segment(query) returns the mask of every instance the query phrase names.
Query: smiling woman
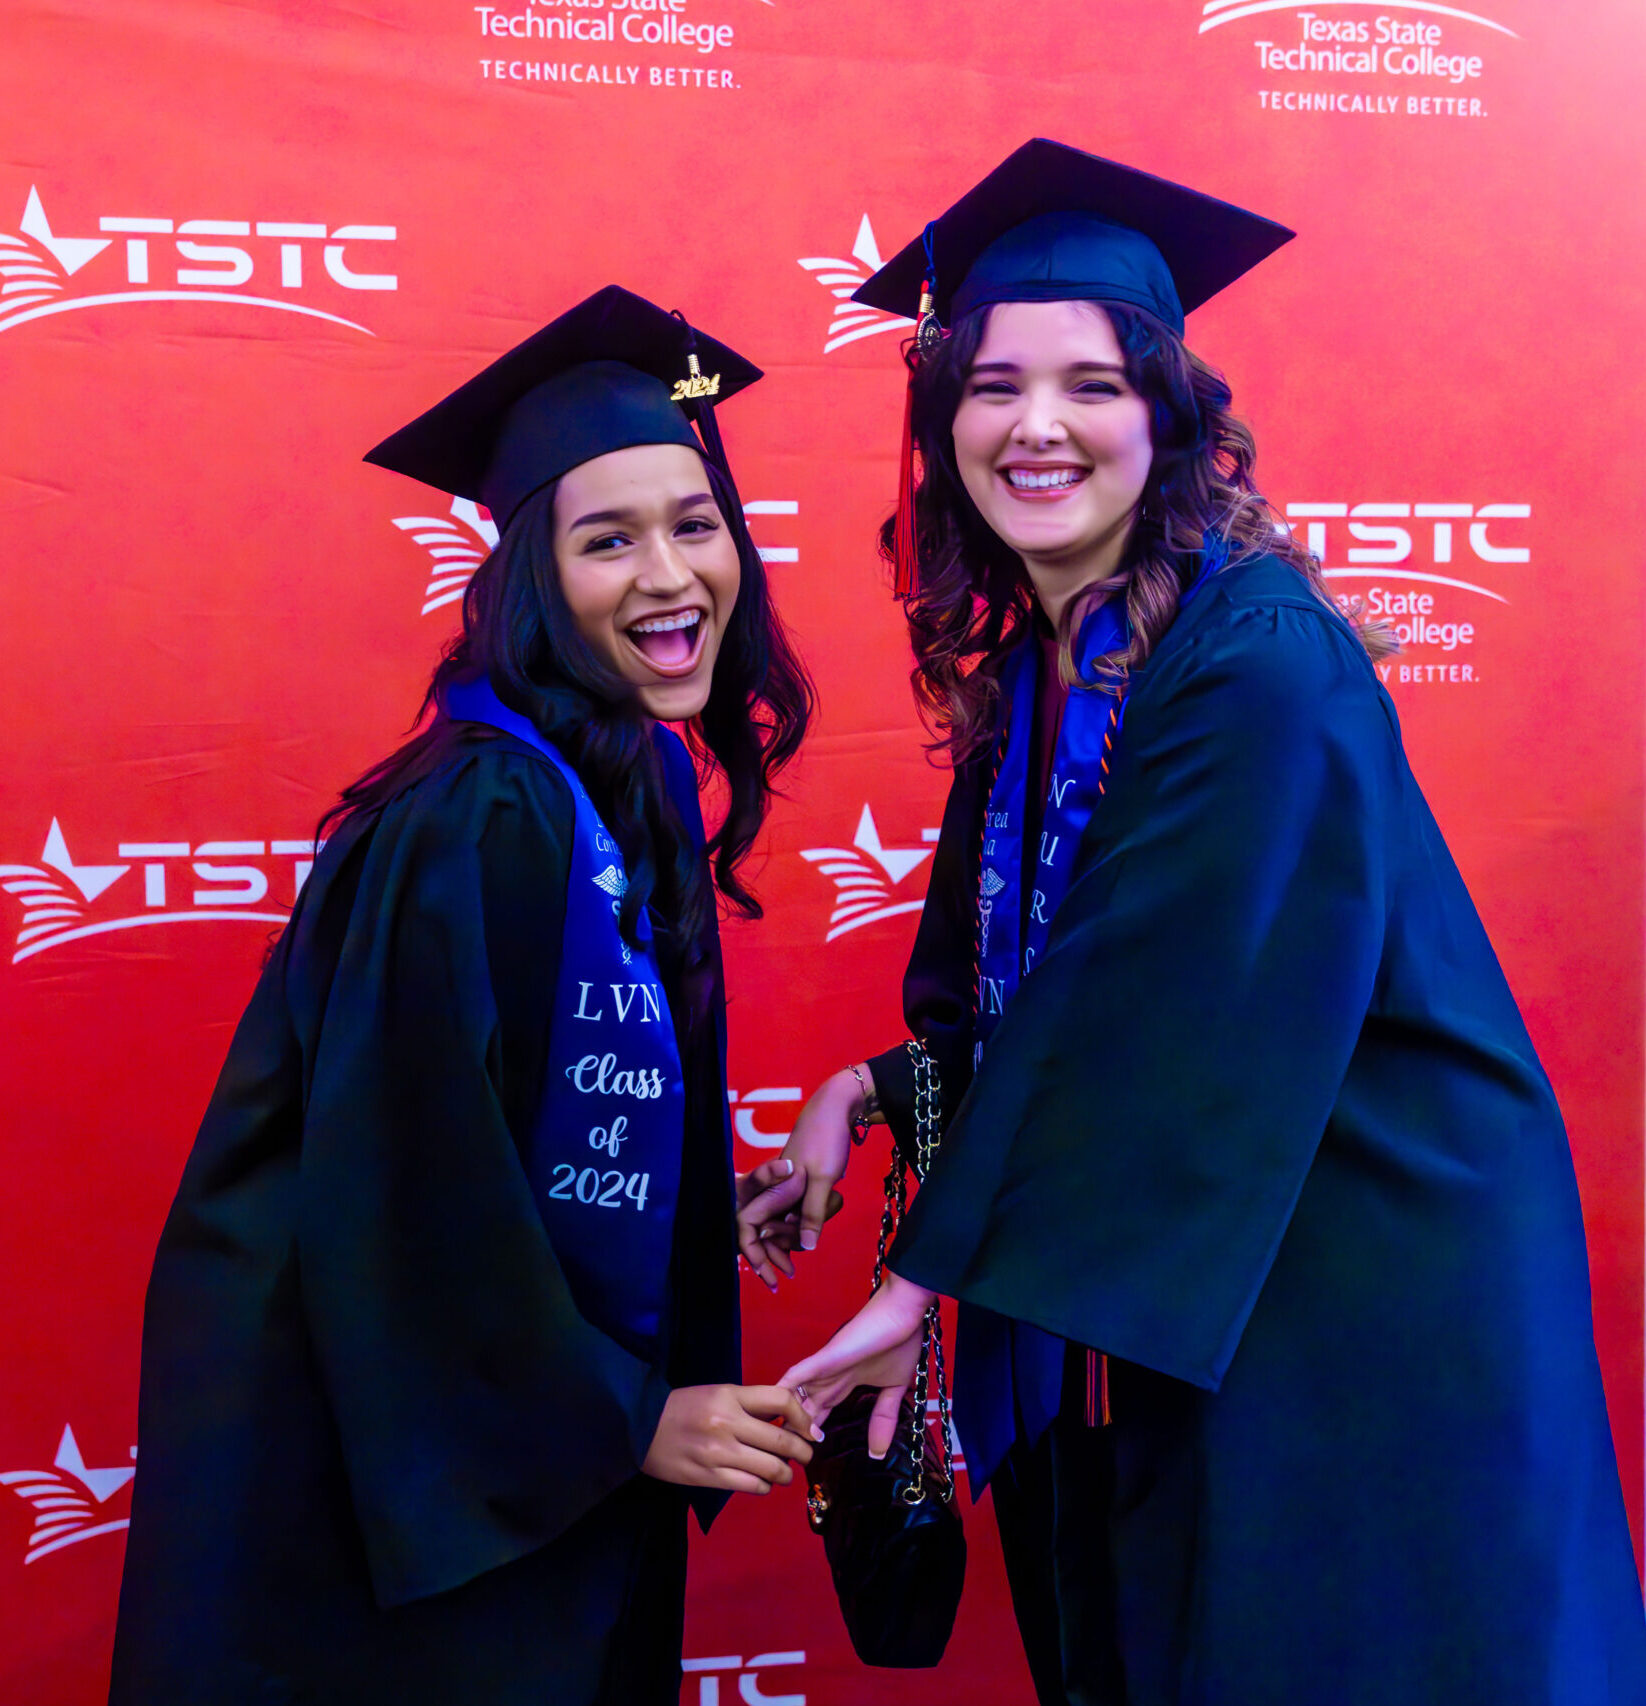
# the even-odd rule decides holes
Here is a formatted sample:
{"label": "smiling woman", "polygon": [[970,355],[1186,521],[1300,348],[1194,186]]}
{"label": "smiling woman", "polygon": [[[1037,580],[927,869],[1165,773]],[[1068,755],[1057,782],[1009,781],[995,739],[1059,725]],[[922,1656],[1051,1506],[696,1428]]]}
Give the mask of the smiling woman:
{"label": "smiling woman", "polygon": [[1149,404],[1133,386],[1113,325],[1101,308],[1080,302],[1012,302],[989,310],[952,419],[955,464],[967,493],[989,526],[1023,561],[1046,619],[1057,626],[1068,602],[1082,587],[1109,579],[1119,567],[1153,462]]}
{"label": "smiling woman", "polygon": [[720,644],[739,594],[741,566],[736,538],[726,523],[697,453],[677,444],[630,447],[587,462],[563,476],[555,496],[554,547],[566,603],[581,636],[612,672],[627,681],[647,715],[662,721],[685,722],[699,715],[707,701]]}
{"label": "smiling woman", "polygon": [[[998,715],[998,671],[974,667],[1035,618],[1056,634],[1059,678],[1065,689],[1076,682],[1075,637],[1096,602],[1122,594],[1126,621],[1114,647],[1088,660],[1087,679],[1117,683],[1124,671],[1144,665],[1176,616],[1182,595],[1180,557],[1211,531],[1235,551],[1286,563],[1310,597],[1332,603],[1320,565],[1280,522],[1254,483],[1255,443],[1247,426],[1233,414],[1230,386],[1157,317],[1129,300],[1038,299],[977,302],[910,374],[912,425],[924,475],[910,502],[921,570],[906,609],[916,657],[915,694],[946,747],[962,759],[987,740]],[[1352,617],[1361,644],[1376,658],[1394,649],[1386,626]],[[899,527],[894,517],[882,531],[882,551],[894,556]]]}
{"label": "smiling woman", "polygon": [[[1398,722],[1368,657],[1388,640],[1347,620],[1252,481],[1252,435],[1231,415],[1229,386],[1183,345],[1184,316],[1287,240],[1285,228],[1191,190],[1047,141],[1031,142],[963,197],[858,293],[877,309],[919,315],[910,398],[920,477],[883,537],[906,595],[918,693],[955,772],[904,996],[911,1040],[831,1077],[801,1112],[784,1152],[807,1177],[801,1243],[816,1245],[826,1195],[848,1162],[854,1120],[880,1113],[922,1180],[874,1296],[826,1346],[784,1374],[820,1421],[860,1384],[879,1388],[870,1447],[884,1450],[922,1354],[922,1324],[938,1293],[960,1302],[954,1417],[974,1488],[990,1486],[1014,1605],[1041,1706],[1301,1706],[1491,1700],[1495,1706],[1632,1706],[1646,1698],[1646,1632],[1593,1339],[1583,1225],[1561,1114],[1485,933],[1404,755]],[[743,1214],[743,1248],[758,1263],[763,1204]]]}
{"label": "smiling woman", "polygon": [[[647,302],[611,287],[529,339],[375,450],[370,459],[489,506],[502,536],[465,593],[462,630],[433,675],[423,731],[343,793],[327,842],[241,1023],[160,1242],[145,1315],[138,1474],[114,1665],[114,1706],[221,1706],[254,1699],[331,1706],[470,1700],[494,1706],[671,1706],[679,1694],[687,1506],[706,1524],[730,1492],[765,1493],[809,1456],[810,1424],[791,1393],[739,1384],[734,1207],[763,1191],[792,1204],[800,1184],[783,1162],[731,1176],[715,890],[746,915],[760,911],[738,871],[807,722],[811,693],[773,610],[708,404],[760,377],[744,360]],[[662,722],[685,724],[698,762],[723,774],[727,814],[705,841],[692,752]]]}

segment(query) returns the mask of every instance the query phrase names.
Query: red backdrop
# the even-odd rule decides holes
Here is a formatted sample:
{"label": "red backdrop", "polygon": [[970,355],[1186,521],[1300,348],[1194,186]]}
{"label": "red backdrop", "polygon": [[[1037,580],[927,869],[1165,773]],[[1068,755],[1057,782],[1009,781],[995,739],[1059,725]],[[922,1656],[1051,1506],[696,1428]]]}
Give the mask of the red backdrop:
{"label": "red backdrop", "polygon": [[[766,921],[730,931],[735,1111],[742,1165],[777,1145],[800,1098],[836,1065],[898,1039],[897,991],[945,787],[917,744],[902,633],[871,540],[893,492],[900,326],[844,300],[874,262],[1029,134],[1050,134],[1191,182],[1297,226],[1302,237],[1192,322],[1191,342],[1226,369],[1263,448],[1263,483],[1340,579],[1407,630],[1407,651],[1387,669],[1413,759],[1483,912],[1569,1118],[1588,1218],[1599,1338],[1627,1496],[1639,1538],[1642,1390],[1641,389],[1617,378],[1646,333],[1639,90],[1646,20],[1634,0],[1589,0],[1580,17],[1537,0],[1480,0],[1490,15],[1420,0],[1057,0],[884,6],[875,0],[376,0],[369,6],[290,0],[13,0],[0,76],[0,435],[9,619],[0,635],[0,992],[5,1191],[0,1196],[0,1697],[81,1706],[104,1688],[133,1466],[140,1306],[154,1242],[232,1026],[303,873],[306,839],[334,791],[403,732],[487,532],[483,516],[358,461],[363,449],[577,297],[612,280],[684,309],[762,363],[771,378],[721,417],[776,588],[820,683],[824,715],[762,855]],[[686,1702],[1027,1701],[987,1504],[973,1515],[968,1604],[942,1669],[910,1678],[855,1667],[796,1493],[738,1505],[694,1552]],[[748,1287],[748,1371],[767,1378],[824,1337],[866,1285],[876,1179],[865,1155],[843,1224],[780,1301]]]}

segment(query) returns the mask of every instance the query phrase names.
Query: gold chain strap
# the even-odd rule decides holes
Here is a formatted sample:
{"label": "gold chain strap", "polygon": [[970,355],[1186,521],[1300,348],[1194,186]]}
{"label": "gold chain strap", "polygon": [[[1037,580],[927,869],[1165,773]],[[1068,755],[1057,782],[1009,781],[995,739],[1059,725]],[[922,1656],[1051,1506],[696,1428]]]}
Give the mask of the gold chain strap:
{"label": "gold chain strap", "polygon": [[[925,1447],[929,1360],[935,1366],[941,1457],[946,1482],[938,1493],[945,1504],[953,1497],[954,1483],[952,1434],[939,1302],[934,1300],[924,1316],[921,1351],[913,1383],[912,1479],[901,1496],[911,1505],[918,1505],[925,1496]],[[923,1181],[940,1142],[941,1094],[935,1063],[920,1043],[910,1038],[906,1044],[914,1069],[916,1176]],[[907,1208],[907,1163],[894,1143],[892,1159],[885,1181],[885,1196],[871,1291],[878,1291],[883,1281],[888,1249]]]}

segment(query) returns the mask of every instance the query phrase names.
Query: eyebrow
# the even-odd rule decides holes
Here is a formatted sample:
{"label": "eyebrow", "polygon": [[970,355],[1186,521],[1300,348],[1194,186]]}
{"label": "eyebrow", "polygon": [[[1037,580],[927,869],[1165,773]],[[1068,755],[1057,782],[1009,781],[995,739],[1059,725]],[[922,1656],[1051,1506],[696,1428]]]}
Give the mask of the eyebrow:
{"label": "eyebrow", "polygon": [[[1094,361],[1078,361],[1067,364],[1067,371],[1118,373],[1125,374],[1124,365]],[[976,363],[971,370],[971,376],[986,373],[1016,373],[1022,370],[1019,364],[1011,362]]]}
{"label": "eyebrow", "polygon": [[[568,532],[587,526],[631,522],[635,519],[636,512],[628,509],[615,509],[587,513],[569,524]],[[702,504],[715,502],[712,493],[704,491],[681,498],[674,507],[677,515]]]}

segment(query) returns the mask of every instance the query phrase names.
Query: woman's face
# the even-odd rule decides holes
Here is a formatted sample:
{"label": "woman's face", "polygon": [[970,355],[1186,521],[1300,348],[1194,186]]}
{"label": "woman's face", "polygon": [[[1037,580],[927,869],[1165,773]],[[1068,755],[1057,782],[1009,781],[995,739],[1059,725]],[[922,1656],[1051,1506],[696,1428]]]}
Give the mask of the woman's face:
{"label": "woman's face", "polygon": [[1123,354],[1107,315],[1094,304],[1064,301],[1003,303],[993,307],[952,426],[958,470],[968,493],[994,532],[1022,558],[1049,615],[1080,587],[1117,569],[1152,462],[1148,404],[1127,381]]}
{"label": "woman's face", "polygon": [[580,634],[599,657],[631,686],[644,712],[661,721],[684,721],[700,713],[707,702],[718,649],[738,595],[741,568],[736,544],[714,499],[701,457],[685,445],[660,444],[627,448],[592,459],[562,477],[554,501],[554,545],[563,593]]}

